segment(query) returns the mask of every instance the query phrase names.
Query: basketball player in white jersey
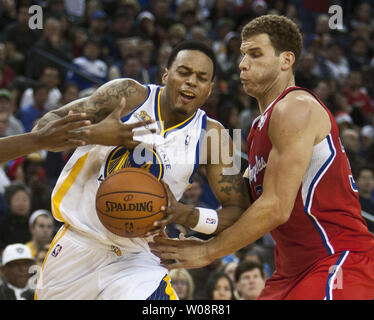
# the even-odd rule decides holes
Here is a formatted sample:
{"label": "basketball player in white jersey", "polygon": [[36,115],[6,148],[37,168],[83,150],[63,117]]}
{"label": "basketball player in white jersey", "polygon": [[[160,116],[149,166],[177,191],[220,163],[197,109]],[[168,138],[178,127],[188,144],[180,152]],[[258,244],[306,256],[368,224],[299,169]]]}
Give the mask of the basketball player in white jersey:
{"label": "basketball player in white jersey", "polygon": [[[170,216],[170,222],[182,224],[199,232],[210,234],[220,232],[237,220],[245,208],[249,205],[247,191],[240,173],[227,175],[228,170],[234,165],[214,156],[204,132],[218,131],[218,146],[234,145],[221,124],[209,118],[200,108],[211,93],[216,66],[215,58],[211,48],[200,42],[186,41],[175,47],[170,56],[163,78],[163,86],[141,84],[131,79],[119,79],[111,81],[97,89],[90,97],[78,100],[45,115],[37,125],[41,127],[51,120],[65,115],[70,111],[87,113],[93,125],[86,145],[77,149],[63,170],[52,193],[52,211],[55,218],[65,223],[52,242],[42,268],[36,292],[37,299],[178,299],[170,284],[167,269],[160,265],[160,259],[151,253],[148,243],[153,237],[133,238],[119,237],[109,231],[100,223],[95,211],[95,195],[100,184],[108,174],[123,167],[134,166],[146,168],[169,186],[174,198],[179,200],[190,183],[193,175],[200,163],[206,164],[207,179],[223,208],[216,211],[178,203],[178,213]],[[121,102],[124,110],[122,123],[137,126],[140,121],[156,121],[139,132],[114,136],[101,120],[116,108]],[[153,147],[149,149],[136,147],[140,141]],[[157,129],[157,134],[148,134],[146,129]],[[208,147],[203,153],[202,146]]]}

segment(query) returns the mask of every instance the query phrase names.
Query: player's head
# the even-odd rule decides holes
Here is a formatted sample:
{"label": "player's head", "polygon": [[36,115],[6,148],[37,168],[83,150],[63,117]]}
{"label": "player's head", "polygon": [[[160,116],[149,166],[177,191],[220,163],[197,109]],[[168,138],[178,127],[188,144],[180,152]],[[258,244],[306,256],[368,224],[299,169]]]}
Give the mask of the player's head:
{"label": "player's head", "polygon": [[257,35],[265,34],[268,36],[270,43],[278,57],[282,52],[292,52],[294,56],[294,61],[292,65],[293,72],[295,72],[302,49],[302,36],[298,27],[293,21],[286,17],[275,15],[266,15],[257,18],[248,23],[242,30],[241,36],[243,42]]}
{"label": "player's head", "polygon": [[183,41],[176,46],[171,53],[168,60],[166,69],[162,79],[165,86],[164,90],[168,100],[173,107],[173,111],[186,115],[190,114],[203,105],[210,94],[214,84],[213,81],[216,70],[216,59],[213,51],[209,46],[202,42],[198,41]]}
{"label": "player's head", "polygon": [[[241,49],[243,54],[243,58],[239,66],[244,87],[249,95],[248,89],[254,86],[265,87],[275,80],[281,74],[289,76],[294,74],[302,49],[302,36],[299,29],[296,24],[289,19],[283,16],[271,15],[265,15],[254,19],[244,26],[241,33],[242,40]],[[246,80],[254,83],[248,83],[245,85]]]}
{"label": "player's head", "polygon": [[213,65],[213,71],[211,79],[212,82],[213,80],[215,75],[216,69],[216,60],[214,52],[209,46],[204,43],[200,41],[197,41],[191,40],[189,41],[183,41],[178,44],[172,51],[169,56],[167,64],[167,68],[170,69],[177,56],[180,51],[186,50],[190,50],[199,51],[209,57]]}

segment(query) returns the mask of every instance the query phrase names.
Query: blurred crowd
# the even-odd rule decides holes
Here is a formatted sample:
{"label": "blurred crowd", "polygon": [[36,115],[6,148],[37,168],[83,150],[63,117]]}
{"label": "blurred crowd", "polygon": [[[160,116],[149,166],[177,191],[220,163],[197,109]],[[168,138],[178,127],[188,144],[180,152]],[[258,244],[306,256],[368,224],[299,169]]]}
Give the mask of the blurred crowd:
{"label": "blurred crowd", "polygon": [[[179,42],[186,39],[195,39],[210,44],[216,55],[218,66],[214,90],[203,108],[209,116],[219,121],[232,133],[234,129],[242,129],[242,143],[238,150],[242,155],[242,172],[246,167],[246,138],[252,122],[259,114],[256,101],[243,92],[239,77],[240,45],[241,27],[255,17],[266,14],[286,15],[299,25],[304,37],[304,46],[300,64],[296,72],[296,84],[314,91],[332,112],[339,126],[341,139],[352,168],[353,177],[359,190],[362,213],[371,232],[374,232],[374,8],[372,1],[266,0],[19,0],[0,0],[0,137],[28,132],[43,114],[93,92],[97,86],[115,78],[128,77],[143,83],[161,84],[161,76],[172,48]],[[51,216],[51,192],[60,172],[73,150],[59,153],[40,151],[0,165],[0,252],[3,252],[1,272],[0,299],[32,299],[30,266],[41,265],[50,243],[60,224]],[[171,271],[172,283],[181,299],[255,299],[274,270],[274,241],[269,233],[255,243],[200,269]],[[211,191],[202,168],[196,175],[191,187],[182,198],[184,202],[215,209],[221,206]],[[29,28],[29,7],[35,4],[42,7],[42,29]],[[331,15],[328,11],[330,3],[340,5],[343,13],[343,24],[337,28],[330,24]],[[170,236],[177,237],[179,232],[202,237],[179,225],[170,225],[167,230]]]}

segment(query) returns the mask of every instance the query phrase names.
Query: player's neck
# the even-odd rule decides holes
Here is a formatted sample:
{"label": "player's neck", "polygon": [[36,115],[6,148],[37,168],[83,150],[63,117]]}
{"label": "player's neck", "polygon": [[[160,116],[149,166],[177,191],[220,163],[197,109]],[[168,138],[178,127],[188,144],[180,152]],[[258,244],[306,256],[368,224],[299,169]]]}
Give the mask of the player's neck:
{"label": "player's neck", "polygon": [[189,115],[181,112],[179,114],[178,110],[173,110],[173,108],[169,105],[167,101],[163,99],[163,96],[161,96],[160,106],[161,118],[163,122],[163,125],[165,130],[181,123],[192,116],[194,114]]}
{"label": "player's neck", "polygon": [[257,97],[256,97],[259,107],[261,114],[265,112],[266,108],[285,91],[287,88],[295,85],[294,77],[290,77],[292,78],[287,79],[287,81],[277,81],[272,84],[263,94]]}

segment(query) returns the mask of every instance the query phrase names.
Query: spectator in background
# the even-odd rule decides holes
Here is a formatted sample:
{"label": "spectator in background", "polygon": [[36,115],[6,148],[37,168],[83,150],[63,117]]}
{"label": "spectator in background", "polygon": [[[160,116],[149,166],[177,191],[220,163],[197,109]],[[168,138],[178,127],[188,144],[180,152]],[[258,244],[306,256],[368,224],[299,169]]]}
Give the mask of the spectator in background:
{"label": "spectator in background", "polygon": [[100,59],[100,47],[97,41],[92,40],[88,40],[85,44],[83,50],[83,56],[73,59],[73,66],[84,73],[86,73],[88,77],[92,77],[93,82],[71,71],[68,71],[66,81],[71,82],[75,82],[78,86],[79,90],[82,90],[94,87],[96,81],[100,83],[104,83],[107,79],[108,68],[106,63]]}
{"label": "spectator in background", "polygon": [[30,249],[26,246],[20,243],[16,243],[7,246],[2,255],[3,282],[0,285],[0,300],[34,300],[34,291],[28,286],[28,282],[31,276],[30,269],[34,262]]}
{"label": "spectator in background", "polygon": [[343,145],[350,164],[353,176],[355,178],[357,177],[358,169],[366,164],[366,161],[360,156],[358,154],[360,146],[359,135],[356,130],[347,128],[343,130],[340,134],[341,141]]}
{"label": "spectator in background", "polygon": [[118,40],[130,37],[136,34],[135,23],[135,18],[136,12],[132,13],[121,9],[114,14],[112,25],[111,23],[111,28],[110,32],[112,36],[112,40],[115,44]]}
{"label": "spectator in background", "polygon": [[136,20],[137,34],[141,39],[146,40],[151,40],[158,48],[158,39],[155,24],[155,18],[153,14],[151,12],[147,11],[143,11],[138,14]]}
{"label": "spectator in background", "polygon": [[351,70],[355,70],[359,71],[364,69],[363,68],[369,65],[370,61],[368,55],[368,46],[367,41],[363,38],[358,38],[354,39],[352,45],[350,52],[348,56],[349,65]]}
{"label": "spectator in background", "polygon": [[[59,71],[56,67],[48,66],[43,69],[41,76],[39,77],[39,81],[47,85],[48,89],[48,98],[45,105],[45,109],[48,111],[52,110],[58,107],[58,103],[61,98],[61,93],[58,87],[59,87],[61,80],[60,76]],[[24,91],[21,99],[19,107],[22,108],[28,105],[34,105],[34,95],[33,88],[29,88]]]}
{"label": "spectator in background", "polygon": [[372,103],[370,98],[366,90],[362,85],[362,74],[358,71],[352,71],[349,75],[347,81],[347,86],[344,87],[342,91],[346,96],[348,100],[349,104],[351,104],[353,108],[357,108],[361,111],[364,116],[369,117],[373,115],[374,111]]}
{"label": "spectator in background", "polygon": [[310,52],[305,52],[303,56],[302,56],[300,60],[300,64],[296,71],[295,77],[295,81],[298,86],[306,88],[312,90],[317,84],[320,79],[320,77],[314,72],[317,62],[316,58],[314,54]]}
{"label": "spectator in background", "polygon": [[7,88],[15,77],[15,73],[13,69],[8,63],[8,59],[6,49],[6,47],[4,43],[0,43],[0,88]]}
{"label": "spectator in background", "polygon": [[37,82],[33,87],[33,97],[34,103],[21,107],[17,114],[17,116],[21,121],[26,132],[30,132],[34,125],[36,120],[37,120],[48,111],[46,108],[46,104],[48,100],[48,95],[49,89],[48,85],[42,82]]}
{"label": "spectator in background", "polygon": [[171,25],[169,29],[168,30],[167,37],[167,41],[171,47],[175,47],[178,43],[184,40],[186,40],[187,36],[187,32],[186,29],[183,24],[179,23],[178,23]]}
{"label": "spectator in background", "polygon": [[121,61],[116,67],[112,67],[110,76],[112,79],[121,78],[130,78],[134,79],[143,84],[149,83],[149,75],[147,70],[142,67],[139,56],[137,55],[133,55],[131,56],[127,56],[125,60]]}
{"label": "spectator in background", "polygon": [[195,286],[195,285],[191,276],[188,270],[184,269],[174,269],[169,272],[169,274],[173,288],[176,292],[177,295],[180,300],[193,300],[193,294]]}
{"label": "spectator in background", "polygon": [[373,198],[374,184],[374,169],[369,166],[365,166],[358,169],[356,180],[356,184],[358,188],[359,194],[359,199],[362,210],[366,213],[363,213],[363,217],[367,224],[370,231],[374,234],[374,202]]}
{"label": "spectator in background", "polygon": [[[366,158],[368,154],[368,150],[369,150],[374,141],[374,128],[373,126],[369,124],[362,127],[360,132],[361,142],[361,146],[360,155]],[[374,118],[372,120],[374,123]]]}
{"label": "spectator in background", "polygon": [[67,104],[79,98],[79,89],[76,83],[74,82],[65,82],[62,90],[60,99],[57,104],[57,108]]}
{"label": "spectator in background", "polygon": [[2,30],[7,26],[15,22],[16,21],[17,13],[15,0],[3,0],[1,1],[0,2],[0,30]]}
{"label": "spectator in background", "polygon": [[87,30],[81,27],[77,26],[75,26],[72,31],[72,38],[71,42],[72,48],[72,58],[76,58],[82,56],[83,54],[83,50],[84,46],[88,39],[88,37]]}
{"label": "spectator in background", "polygon": [[211,273],[208,278],[206,285],[207,297],[208,300],[235,300],[234,286],[231,280],[228,275],[220,271],[216,271],[218,272]]}
{"label": "spectator in background", "polygon": [[0,219],[0,251],[9,244],[14,243],[25,243],[30,240],[31,237],[28,225],[29,216],[31,207],[31,197],[29,188],[23,184],[13,184],[5,188],[5,192],[4,197],[7,202],[8,210],[6,214]]}
{"label": "spectator in background", "polygon": [[64,78],[66,70],[57,63],[51,61],[43,55],[52,55],[54,59],[59,59],[65,63],[70,63],[72,59],[72,44],[63,40],[62,35],[61,22],[57,19],[53,17],[49,17],[44,22],[42,35],[35,45],[27,60],[27,75],[32,78],[35,79],[39,78],[46,66],[54,66],[59,69],[62,78]]}
{"label": "spectator in background", "polygon": [[29,186],[30,190],[31,198],[31,212],[40,209],[50,210],[51,206],[51,196],[52,188],[48,184],[45,167],[44,166],[44,159],[42,153],[36,152],[28,155],[23,165],[25,174],[25,183]]}
{"label": "spectator in background", "polygon": [[235,271],[238,265],[238,259],[237,259],[235,260],[234,260],[225,264],[222,269],[225,274],[229,277],[233,284],[235,281]]}
{"label": "spectator in background", "polygon": [[7,137],[6,132],[9,126],[9,120],[10,114],[6,111],[0,111],[0,138],[3,137]]}
{"label": "spectator in background", "polygon": [[328,76],[333,78],[337,80],[341,84],[343,84],[348,75],[350,71],[349,64],[347,58],[343,54],[343,48],[338,42],[334,41],[330,41],[326,47],[326,59],[324,63],[327,69]]}
{"label": "spectator in background", "polygon": [[167,66],[167,61],[172,50],[172,48],[168,43],[164,43],[159,49],[157,53],[156,64],[149,69],[149,79],[150,83],[154,83],[160,85],[162,85],[162,76],[165,71],[165,69]]}
{"label": "spectator in background", "polygon": [[265,286],[266,277],[263,265],[257,262],[251,261],[244,261],[240,262],[235,272],[235,286],[241,300],[256,300],[264,288]]}
{"label": "spectator in background", "polygon": [[12,184],[19,183],[24,184],[25,182],[25,174],[23,165],[25,160],[25,157],[21,157],[8,162],[7,167],[7,174]]}
{"label": "spectator in background", "polygon": [[208,279],[210,275],[211,274],[220,270],[222,266],[222,262],[221,259],[216,259],[210,264],[202,268],[194,269],[189,269],[189,272],[193,279],[193,282],[196,284],[195,287],[193,300],[206,300],[208,299],[206,290],[207,282]]}
{"label": "spectator in background", "polygon": [[241,56],[240,47],[241,42],[239,33],[235,32],[229,32],[224,38],[223,42],[226,47],[225,51],[218,54],[217,57],[217,61],[219,65],[222,72],[221,77],[226,80],[230,78],[233,73],[238,73],[239,69],[238,70],[238,65],[240,61]]}
{"label": "spectator in background", "polygon": [[28,11],[29,7],[28,5],[19,5],[17,12],[17,17],[16,22],[12,23],[5,27],[3,34],[4,34],[4,40],[10,64],[17,74],[23,74],[25,71],[25,63],[26,55],[29,51],[39,39],[39,34],[37,30],[30,29],[28,23],[29,19],[29,15]]}
{"label": "spectator in background", "polygon": [[41,209],[34,211],[31,215],[29,219],[29,227],[31,236],[31,240],[24,244],[29,247],[33,258],[37,258],[37,253],[43,249],[50,244],[54,231],[54,220],[50,212],[46,210]]}

